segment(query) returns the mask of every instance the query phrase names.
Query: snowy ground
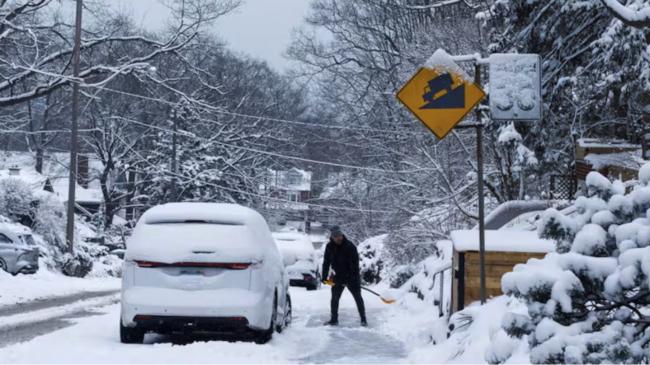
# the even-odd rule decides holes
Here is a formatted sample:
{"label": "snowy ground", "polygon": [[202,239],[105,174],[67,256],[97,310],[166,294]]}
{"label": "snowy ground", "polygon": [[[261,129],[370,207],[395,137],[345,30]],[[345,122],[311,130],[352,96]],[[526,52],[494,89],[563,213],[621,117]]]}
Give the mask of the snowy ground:
{"label": "snowy ground", "polygon": [[[360,327],[358,315],[351,296],[346,290],[341,300],[340,327],[327,327],[322,325],[329,317],[329,287],[316,291],[307,291],[301,288],[291,288],[294,311],[294,320],[291,326],[281,334],[276,334],[270,343],[263,345],[246,342],[229,342],[222,339],[207,338],[189,339],[148,334],[143,345],[124,345],[119,342],[118,324],[119,318],[119,295],[112,292],[76,294],[81,299],[72,302],[60,297],[38,300],[19,306],[0,306],[0,363],[485,363],[485,353],[491,338],[499,331],[501,315],[521,305],[505,297],[490,301],[486,307],[472,307],[465,311],[475,319],[467,329],[454,331],[447,339],[447,320],[437,318],[437,308],[418,300],[414,293],[408,294],[395,304],[387,305],[364,291],[370,326],[366,328]],[[112,278],[101,284],[91,281],[55,277],[51,278],[50,294],[72,293],[86,285],[90,288],[101,289],[118,288],[119,282]],[[509,362],[528,363],[527,352],[522,348]],[[36,296],[23,295],[22,300]],[[40,290],[48,286],[39,283]],[[31,287],[26,293],[37,290]]]}
{"label": "snowy ground", "polygon": [[83,292],[102,292],[115,290],[119,290],[120,286],[120,280],[116,278],[105,277],[99,278],[83,278],[85,279],[67,277],[61,274],[52,272],[43,268],[35,274],[31,275],[21,275],[13,276],[1,270],[0,271],[0,310],[6,306],[21,304],[49,298],[66,296]]}
{"label": "snowy ground", "polygon": [[177,339],[154,335],[147,336],[145,345],[124,345],[119,342],[118,328],[119,304],[114,304],[93,309],[93,316],[81,318],[69,318],[75,325],[35,338],[31,341],[0,348],[0,362],[5,363],[172,363],[284,363],[289,362],[312,363],[349,362],[362,363],[390,363],[403,362],[408,356],[405,345],[397,338],[384,334],[381,329],[388,307],[375,297],[364,295],[368,310],[370,328],[359,327],[359,320],[351,295],[345,292],[341,301],[340,326],[332,328],[321,325],[329,318],[329,288],[313,292],[309,292],[301,288],[291,288],[294,305],[294,321],[290,328],[265,345],[243,342],[212,341],[208,342],[198,341],[180,345]]}

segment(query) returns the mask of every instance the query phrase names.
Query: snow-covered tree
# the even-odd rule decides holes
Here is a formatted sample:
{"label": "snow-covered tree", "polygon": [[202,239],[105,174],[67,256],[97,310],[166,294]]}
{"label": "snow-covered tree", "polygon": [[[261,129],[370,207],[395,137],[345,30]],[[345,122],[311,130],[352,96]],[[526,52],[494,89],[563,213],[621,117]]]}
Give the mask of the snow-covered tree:
{"label": "snow-covered tree", "polygon": [[[540,237],[555,240],[558,249],[542,259],[531,259],[525,264],[518,265],[501,279],[504,293],[524,299],[528,306],[528,315],[511,315],[504,320],[503,327],[510,336],[520,338],[526,335],[531,348],[530,359],[533,363],[650,363],[650,316],[647,311],[650,301],[650,193],[650,163],[640,169],[638,182],[628,194],[620,182],[612,183],[596,172],[590,173],[586,180],[588,195],[577,199],[575,216],[566,216],[551,208],[545,213],[539,227]],[[497,362],[506,361],[502,355]]]}
{"label": "snow-covered tree", "polygon": [[636,28],[628,26],[618,18],[612,16],[610,10],[648,11],[648,0],[628,1],[610,0],[555,0],[543,1],[507,0],[490,2],[490,9],[481,13],[481,19],[485,19],[484,27],[490,39],[487,52],[538,53],[542,59],[542,89],[545,105],[542,120],[521,131],[524,143],[533,151],[539,162],[536,172],[541,178],[549,173],[571,173],[576,139],[583,137],[625,138],[637,142],[645,126],[643,109],[650,99],[650,56],[647,39],[650,33],[649,28]]}
{"label": "snow-covered tree", "polygon": [[488,171],[488,180],[492,182],[492,186],[496,187],[499,193],[500,201],[519,200],[524,200],[528,194],[533,192],[531,188],[534,184],[529,184],[533,170],[537,166],[538,161],[533,152],[524,145],[522,136],[515,127],[514,123],[511,123],[498,127],[496,131],[498,135],[495,142],[490,144],[491,150],[493,154],[493,165],[490,169],[495,171],[494,175]]}

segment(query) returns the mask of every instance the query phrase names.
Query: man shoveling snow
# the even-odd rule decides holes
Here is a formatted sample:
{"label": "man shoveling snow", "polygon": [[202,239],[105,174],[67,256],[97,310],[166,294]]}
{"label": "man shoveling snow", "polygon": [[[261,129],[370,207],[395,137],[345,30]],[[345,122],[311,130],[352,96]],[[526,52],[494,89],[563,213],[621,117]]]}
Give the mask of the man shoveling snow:
{"label": "man shoveling snow", "polygon": [[331,303],[331,317],[329,321],[324,324],[328,325],[338,325],[338,311],[339,301],[343,291],[346,286],[353,296],[360,316],[362,326],[367,326],[364,303],[361,293],[361,284],[358,252],[354,244],[347,239],[338,226],[331,228],[330,240],[325,249],[322,272],[323,282],[329,285],[328,278],[330,267],[334,270]]}

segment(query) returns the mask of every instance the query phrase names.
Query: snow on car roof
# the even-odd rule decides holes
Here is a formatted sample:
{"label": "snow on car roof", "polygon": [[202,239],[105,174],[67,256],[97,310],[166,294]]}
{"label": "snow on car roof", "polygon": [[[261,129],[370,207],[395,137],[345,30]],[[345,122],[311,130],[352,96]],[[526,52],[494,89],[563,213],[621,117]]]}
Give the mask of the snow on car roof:
{"label": "snow on car roof", "polygon": [[[263,258],[268,265],[281,267],[280,255],[272,238],[266,222],[260,214],[252,209],[234,204],[212,203],[191,203],[169,203],[153,207],[146,211],[140,219],[127,243],[126,259],[145,259],[153,261],[170,263],[185,260],[192,257],[198,257],[196,252],[211,251],[221,259],[232,260]],[[194,224],[206,222],[210,224]]]}
{"label": "snow on car roof", "polygon": [[141,218],[146,224],[167,223],[194,221],[201,221],[213,223],[256,226],[265,221],[260,214],[254,210],[237,204],[215,203],[207,203],[187,202],[185,203],[169,203],[153,207],[145,212]]}
{"label": "snow on car roof", "polygon": [[308,239],[308,238],[309,237],[302,233],[294,232],[273,232],[272,235],[276,240],[289,241],[296,241]]}
{"label": "snow on car roof", "polygon": [[26,227],[19,224],[13,223],[0,223],[0,232],[4,232],[5,233],[9,232],[13,233],[17,235],[31,234],[32,233],[30,229]]}
{"label": "snow on car roof", "polygon": [[[528,231],[508,229],[500,230],[485,230],[485,250],[492,252],[523,252],[546,253],[553,251],[555,248],[553,241],[540,239],[535,231]],[[474,251],[479,251],[479,230],[457,230],[451,232],[451,237],[455,250],[459,252]]]}

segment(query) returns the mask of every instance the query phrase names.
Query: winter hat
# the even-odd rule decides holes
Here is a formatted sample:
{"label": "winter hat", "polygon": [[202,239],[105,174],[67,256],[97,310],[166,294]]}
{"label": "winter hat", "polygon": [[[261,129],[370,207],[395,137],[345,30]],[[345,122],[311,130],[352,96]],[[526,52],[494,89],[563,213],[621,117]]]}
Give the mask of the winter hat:
{"label": "winter hat", "polygon": [[338,226],[332,226],[330,230],[330,236],[341,235],[343,235],[343,233],[340,227]]}

